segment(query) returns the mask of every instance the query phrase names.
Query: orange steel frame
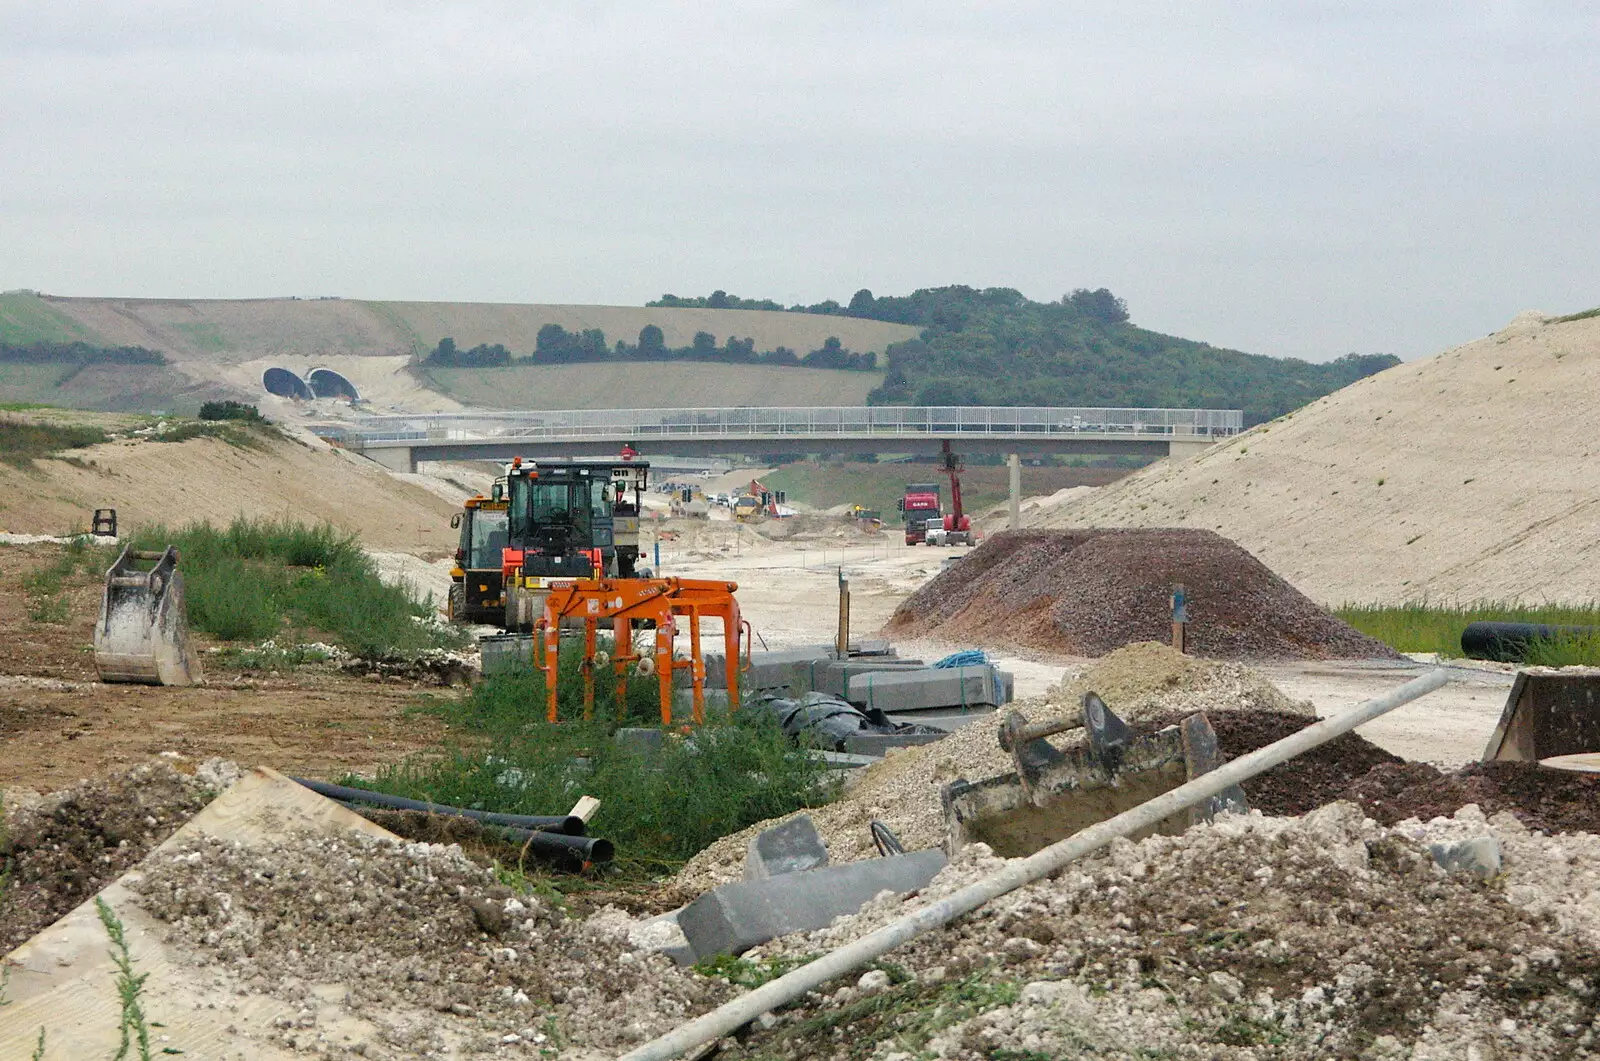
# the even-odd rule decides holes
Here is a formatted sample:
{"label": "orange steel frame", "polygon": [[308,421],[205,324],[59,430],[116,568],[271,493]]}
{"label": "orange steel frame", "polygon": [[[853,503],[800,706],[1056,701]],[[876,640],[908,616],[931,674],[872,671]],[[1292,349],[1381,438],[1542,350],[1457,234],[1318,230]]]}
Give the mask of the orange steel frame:
{"label": "orange steel frame", "polygon": [[[625,711],[628,668],[643,659],[652,659],[659,692],[662,724],[673,723],[673,678],[676,670],[690,670],[692,681],[692,716],[695,724],[704,723],[705,668],[701,652],[700,619],[711,617],[722,619],[727,686],[730,709],[738,707],[741,661],[749,658],[750,626],[742,620],[734,593],[737,583],[672,577],[656,579],[591,579],[555,582],[548,591],[542,619],[537,623],[535,641],[543,646],[539,664],[545,675],[548,721],[558,722],[557,690],[561,621],[578,619],[583,622],[584,719],[593,719],[598,624],[610,620],[614,635],[612,666],[617,677],[617,718]],[[633,626],[643,620],[655,623],[655,647],[651,657],[634,653]],[[688,659],[676,660],[672,650],[679,617],[687,622],[691,648]]]}

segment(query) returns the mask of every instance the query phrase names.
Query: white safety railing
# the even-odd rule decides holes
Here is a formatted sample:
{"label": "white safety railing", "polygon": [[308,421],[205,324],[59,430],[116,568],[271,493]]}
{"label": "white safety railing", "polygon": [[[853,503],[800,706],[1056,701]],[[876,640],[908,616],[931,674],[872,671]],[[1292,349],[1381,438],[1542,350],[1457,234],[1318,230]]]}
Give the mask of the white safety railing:
{"label": "white safety railing", "polygon": [[1237,410],[1066,407],[918,407],[886,406],[687,409],[581,410],[445,414],[422,417],[374,417],[370,429],[346,428],[340,434],[352,442],[522,439],[546,441],[818,437],[832,436],[869,439],[909,436],[985,435],[1001,437],[1225,437],[1242,431],[1243,413]]}

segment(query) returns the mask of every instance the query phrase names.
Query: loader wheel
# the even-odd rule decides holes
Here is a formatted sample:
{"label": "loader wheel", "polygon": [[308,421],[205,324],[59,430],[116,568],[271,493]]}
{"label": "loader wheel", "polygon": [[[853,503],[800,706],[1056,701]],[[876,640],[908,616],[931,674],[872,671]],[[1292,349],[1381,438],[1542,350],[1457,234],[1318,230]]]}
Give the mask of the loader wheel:
{"label": "loader wheel", "polygon": [[461,583],[452,583],[447,597],[447,617],[453,621],[464,615],[466,609],[465,592],[465,585]]}

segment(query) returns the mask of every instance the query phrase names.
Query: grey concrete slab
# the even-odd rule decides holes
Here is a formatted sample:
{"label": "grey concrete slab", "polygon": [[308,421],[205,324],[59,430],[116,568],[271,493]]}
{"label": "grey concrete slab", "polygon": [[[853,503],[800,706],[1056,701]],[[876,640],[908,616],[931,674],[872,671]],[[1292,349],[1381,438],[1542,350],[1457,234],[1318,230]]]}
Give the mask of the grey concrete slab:
{"label": "grey concrete slab", "polygon": [[801,814],[760,833],[748,846],[744,874],[746,881],[760,880],[783,874],[817,869],[828,865],[829,857],[827,849],[809,814]]}
{"label": "grey concrete slab", "polygon": [[889,712],[999,705],[1005,702],[1005,682],[997,668],[990,664],[976,666],[869,672],[852,676],[846,694],[848,701],[867,708],[876,708]]}
{"label": "grey concrete slab", "polygon": [[723,953],[736,955],[773,938],[824,927],[839,917],[854,913],[869,900],[884,891],[904,893],[925,887],[947,862],[944,852],[934,849],[886,858],[872,859],[717,887],[684,907],[677,921],[694,953],[701,959]]}
{"label": "grey concrete slab", "polygon": [[890,749],[918,746],[938,741],[949,735],[948,733],[926,734],[888,734],[863,733],[846,739],[844,751],[851,753],[879,757],[885,756]]}

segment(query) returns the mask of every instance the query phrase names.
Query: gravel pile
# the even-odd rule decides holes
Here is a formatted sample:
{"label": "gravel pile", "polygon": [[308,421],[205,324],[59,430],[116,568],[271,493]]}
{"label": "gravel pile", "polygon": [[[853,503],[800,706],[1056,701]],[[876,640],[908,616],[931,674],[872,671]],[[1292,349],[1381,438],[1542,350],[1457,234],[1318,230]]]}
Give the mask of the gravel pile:
{"label": "gravel pile", "polygon": [[[1204,709],[1221,735],[1232,731],[1219,724],[1224,717],[1254,717],[1261,712],[1299,728],[1315,717],[1310,705],[1289,700],[1264,677],[1244,665],[1187,657],[1159,644],[1138,644],[1109,655],[1082,672],[1070,671],[1053,694],[1009,705],[1036,723],[1076,714],[1082,690],[1095,689],[1123,718],[1159,728],[1169,719]],[[1014,771],[1014,760],[997,742],[998,717],[965,725],[937,743],[901,751],[855,774],[843,799],[809,812],[835,863],[877,856],[869,831],[871,820],[883,820],[910,851],[943,845],[946,832],[938,795],[942,784],[960,777],[972,781]],[[748,842],[779,818],[723,838],[690,859],[675,881],[686,901],[709,888],[741,878]],[[1063,748],[1081,737],[1068,733],[1050,739]],[[1342,781],[1317,802],[1338,797],[1344,786]],[[1223,739],[1224,753],[1235,753]]]}
{"label": "gravel pile", "polygon": [[[474,864],[455,846],[420,844],[352,834],[333,837],[300,833],[254,847],[203,837],[151,858],[131,884],[141,906],[169,927],[169,937],[190,951],[221,985],[295,1004],[299,1014],[270,1031],[275,1044],[331,1058],[393,1059],[485,1053],[540,1058],[573,1049],[580,1056],[607,1056],[666,1030],[725,999],[727,986],[680,970],[663,955],[635,951],[627,941],[628,916],[610,909],[586,921],[566,918],[559,909],[498,884],[494,871]],[[369,1030],[346,1040],[352,1026]]]}
{"label": "gravel pile", "polygon": [[237,765],[212,759],[201,765],[193,776],[178,771],[167,760],[143,764],[107,777],[86,780],[68,789],[42,796],[18,792],[9,792],[0,843],[0,872],[9,877],[0,896],[0,954],[7,953],[59,919],[140,861],[239,776]]}
{"label": "gravel pile", "polygon": [[998,534],[919,589],[896,610],[885,629],[901,636],[929,636],[949,641],[1100,656],[1132,642],[1170,640],[1170,594],[1177,583],[1188,590],[1189,650],[1198,655],[1224,659],[1398,658],[1391,648],[1354,630],[1283,581],[1237,544],[1210,531],[1185,529],[1022,531]]}
{"label": "gravel pile", "polygon": [[[1453,820],[1385,829],[1349,803],[1334,803],[1300,819],[1249,816],[1135,843],[1125,841],[892,952],[881,968],[812,996],[742,1043],[726,1045],[721,1057],[1034,1059],[1052,1057],[1330,1058],[1592,1058],[1600,1047],[1600,912],[1592,899],[1600,885],[1600,837],[1541,837],[1504,814],[1487,821],[1477,808],[1464,808]],[[979,846],[970,848],[923,893],[903,903],[887,897],[817,933],[775,941],[747,959],[795,958],[831,949],[959,887],[999,864]],[[1502,844],[1504,876],[1492,882],[1437,869],[1424,842],[1490,833]]]}

